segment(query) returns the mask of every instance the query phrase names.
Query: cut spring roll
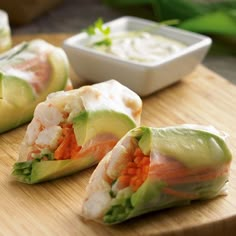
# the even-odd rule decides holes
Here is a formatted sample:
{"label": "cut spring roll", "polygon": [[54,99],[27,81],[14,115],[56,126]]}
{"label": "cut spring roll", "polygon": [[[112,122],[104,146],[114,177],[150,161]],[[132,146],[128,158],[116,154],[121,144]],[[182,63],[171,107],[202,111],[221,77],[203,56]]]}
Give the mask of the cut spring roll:
{"label": "cut spring roll", "polygon": [[191,125],[183,125],[174,127],[160,128],[139,127],[128,132],[104,158],[99,164],[91,177],[86,190],[86,197],[82,206],[82,216],[88,219],[107,224],[115,224],[145,213],[184,204],[189,204],[192,200],[201,199],[211,199],[225,192],[225,186],[228,180],[229,169],[231,160],[231,154],[222,136],[214,128],[213,130],[206,127]]}
{"label": "cut spring roll", "polygon": [[48,96],[47,100],[36,107],[33,120],[28,126],[24,140],[21,149],[18,162],[14,166],[13,175],[19,181],[31,184],[48,180],[71,174],[91,166],[99,162],[114,146],[121,137],[140,123],[140,118],[142,107],[142,102],[139,96],[121,84],[114,80],[101,83],[82,87],[78,89],[65,92],[63,91],[54,93]]}
{"label": "cut spring roll", "polygon": [[28,42],[24,42],[16,46],[12,49],[0,55],[0,129],[0,133],[7,131],[27,122],[31,120],[35,108],[38,103],[46,99],[47,95],[52,92],[71,88],[70,80],[68,78],[68,60],[63,50],[52,45],[40,39]]}

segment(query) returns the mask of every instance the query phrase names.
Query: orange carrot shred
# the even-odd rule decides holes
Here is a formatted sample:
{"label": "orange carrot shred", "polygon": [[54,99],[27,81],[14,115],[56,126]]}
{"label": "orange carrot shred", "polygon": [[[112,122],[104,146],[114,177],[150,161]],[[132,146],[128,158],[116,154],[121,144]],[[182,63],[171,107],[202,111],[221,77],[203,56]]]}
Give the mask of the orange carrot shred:
{"label": "orange carrot shred", "polygon": [[72,125],[73,124],[69,124],[63,123],[62,125],[61,123],[62,131],[62,135],[59,139],[58,141],[59,145],[55,151],[54,155],[55,159],[59,160],[68,159],[77,159],[93,153],[94,157],[98,159],[99,160],[103,158],[106,153],[112,149],[117,142],[117,140],[107,140],[97,143],[94,145],[82,150],[82,146],[78,146],[74,132]]}
{"label": "orange carrot shred", "polygon": [[[134,152],[133,156],[129,157],[129,161],[125,169],[121,171],[120,176],[118,179],[119,186],[121,187],[125,186],[125,187],[129,186],[135,191],[141,186],[146,179],[148,175],[150,160],[150,158],[144,155],[141,150],[140,148],[136,148],[135,152]],[[129,179],[129,183],[127,186],[127,175],[129,176],[130,180]]]}
{"label": "orange carrot shred", "polygon": [[129,175],[135,175],[136,173],[136,169],[134,168],[128,168],[127,172],[128,172]]}
{"label": "orange carrot shred", "polygon": [[71,124],[63,124],[62,127],[62,131],[63,135],[59,140],[59,145],[55,151],[54,155],[55,159],[60,160],[66,159],[70,159],[76,153],[80,151],[81,147],[77,145],[77,144],[73,129]]}
{"label": "orange carrot shred", "polygon": [[165,187],[164,189],[163,187],[163,192],[169,195],[172,195],[178,198],[187,199],[193,199],[197,198],[197,194],[191,193],[180,191],[175,190],[171,188]]}

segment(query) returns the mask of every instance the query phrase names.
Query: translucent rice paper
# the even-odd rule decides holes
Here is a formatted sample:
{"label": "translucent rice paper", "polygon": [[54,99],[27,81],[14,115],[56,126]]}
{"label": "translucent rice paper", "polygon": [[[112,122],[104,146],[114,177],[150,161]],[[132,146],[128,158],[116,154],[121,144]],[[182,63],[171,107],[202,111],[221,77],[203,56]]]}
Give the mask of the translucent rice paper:
{"label": "translucent rice paper", "polygon": [[[184,125],[182,126],[159,128],[152,128],[144,127],[136,128],[131,131],[121,140],[98,166],[91,178],[87,190],[87,194],[82,209],[82,215],[86,218],[107,224],[115,224],[145,213],[161,209],[188,204],[193,200],[202,199],[209,199],[225,193],[226,185],[228,181],[229,170],[232,157],[230,152],[225,142],[225,135],[221,135],[219,131],[211,127],[198,126],[194,125]],[[136,146],[140,147],[145,155],[150,156],[150,161],[148,175],[136,192],[130,186],[122,189],[116,189],[116,181],[122,171],[128,165],[127,157],[134,151]]]}
{"label": "translucent rice paper", "polygon": [[4,132],[17,127],[31,120],[33,115],[34,110],[37,104],[45,99],[49,93],[66,89],[71,89],[68,76],[69,64],[66,56],[63,50],[52,45],[40,39],[28,42],[24,42],[16,46],[10,50],[0,55],[0,118],[0,133]]}
{"label": "translucent rice paper", "polygon": [[[53,179],[71,174],[96,164],[110,151],[120,138],[124,136],[128,131],[139,125],[142,107],[142,102],[139,96],[135,93],[115,80],[110,81],[83,87],[69,91],[61,91],[49,95],[46,101],[42,102],[36,107],[33,119],[27,128],[26,134],[22,143],[19,158],[13,169],[13,175],[19,181],[31,184]],[[63,146],[63,140],[66,136],[65,132],[70,132],[72,139]],[[67,147],[69,152],[59,151],[63,154],[58,157],[57,154],[62,146]],[[76,143],[76,145],[71,146],[72,143]],[[72,153],[71,156],[68,152]]]}
{"label": "translucent rice paper", "polygon": [[1,10],[0,11],[0,53],[1,53],[7,50],[11,47],[12,43],[11,36],[11,32],[8,19],[8,15],[5,11]]}

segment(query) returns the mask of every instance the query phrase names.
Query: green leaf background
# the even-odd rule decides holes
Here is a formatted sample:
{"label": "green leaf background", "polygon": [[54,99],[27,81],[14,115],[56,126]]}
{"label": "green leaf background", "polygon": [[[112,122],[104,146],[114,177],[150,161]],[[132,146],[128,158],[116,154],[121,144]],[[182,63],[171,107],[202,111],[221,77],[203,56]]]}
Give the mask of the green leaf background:
{"label": "green leaf background", "polygon": [[225,52],[236,55],[236,0],[205,0],[207,1],[199,0],[103,0],[104,3],[112,7],[118,8],[126,14],[134,15],[157,21],[163,21],[171,19],[178,19],[180,22],[177,27],[191,31],[209,35],[215,39],[213,48],[221,52]]}

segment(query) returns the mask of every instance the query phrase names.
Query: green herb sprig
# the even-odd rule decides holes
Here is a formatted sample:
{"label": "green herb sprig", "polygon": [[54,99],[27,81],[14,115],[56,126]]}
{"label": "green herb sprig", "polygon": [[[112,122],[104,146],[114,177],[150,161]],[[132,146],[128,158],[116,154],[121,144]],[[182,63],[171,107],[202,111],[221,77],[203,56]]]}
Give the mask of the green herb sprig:
{"label": "green herb sprig", "polygon": [[93,36],[97,34],[99,32],[102,36],[102,40],[96,41],[98,42],[93,43],[93,45],[98,46],[103,46],[101,45],[107,46],[111,46],[112,42],[110,35],[110,27],[107,26],[106,28],[104,25],[104,23],[102,18],[98,18],[95,22],[86,29],[85,30],[89,36]]}
{"label": "green herb sprig", "polygon": [[[94,46],[106,46],[108,47],[112,45],[111,32],[110,27],[106,26],[104,26],[104,22],[102,18],[98,18],[94,23],[84,30],[89,36],[94,36],[100,33],[102,37],[102,39],[91,44]],[[149,31],[162,25],[174,25],[179,24],[179,20],[177,19],[169,19],[171,20],[166,20],[161,22],[155,23],[152,25],[148,27],[141,29],[135,33],[139,32],[145,31]]]}

